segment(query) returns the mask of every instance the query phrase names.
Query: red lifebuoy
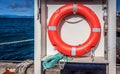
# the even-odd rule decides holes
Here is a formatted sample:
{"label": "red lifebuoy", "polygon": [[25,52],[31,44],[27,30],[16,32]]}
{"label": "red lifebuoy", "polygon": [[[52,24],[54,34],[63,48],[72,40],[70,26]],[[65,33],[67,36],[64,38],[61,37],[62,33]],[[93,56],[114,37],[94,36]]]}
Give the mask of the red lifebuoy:
{"label": "red lifebuoy", "polygon": [[[52,44],[55,48],[56,49],[60,52],[66,55],[71,56],[80,56],[85,54],[89,52],[90,50],[91,52],[91,48],[95,47],[95,45],[96,47],[100,39],[101,33],[101,28],[100,23],[96,15],[92,10],[85,6],[81,4],[67,4],[61,7],[55,12],[54,13],[50,19],[48,26],[48,35],[50,40]],[[62,40],[60,36],[58,30],[59,32],[59,28],[58,27],[61,20],[66,17],[72,14],[77,14],[82,16],[85,17],[89,24],[91,29],[91,32],[89,37],[83,44],[74,46],[72,45],[70,45],[68,44],[63,41]]]}

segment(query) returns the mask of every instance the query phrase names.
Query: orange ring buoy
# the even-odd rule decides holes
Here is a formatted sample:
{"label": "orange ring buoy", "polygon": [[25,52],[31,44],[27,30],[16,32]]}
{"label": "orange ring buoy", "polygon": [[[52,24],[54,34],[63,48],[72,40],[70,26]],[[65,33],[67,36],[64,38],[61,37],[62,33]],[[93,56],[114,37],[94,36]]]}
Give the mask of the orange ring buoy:
{"label": "orange ring buoy", "polygon": [[[85,54],[89,52],[90,50],[91,52],[91,48],[95,47],[95,45],[96,47],[100,39],[101,32],[101,28],[100,23],[97,17],[93,11],[87,7],[81,4],[67,4],[61,7],[55,12],[54,13],[50,19],[48,26],[48,35],[50,40],[52,44],[55,48],[56,49],[60,52],[66,55],[71,56],[80,56]],[[89,37],[83,44],[74,46],[72,45],[70,45],[66,43],[63,41],[62,40],[59,35],[58,29],[59,29],[58,27],[61,20],[67,16],[72,14],[76,14],[84,16],[89,23],[91,30],[90,36]]]}

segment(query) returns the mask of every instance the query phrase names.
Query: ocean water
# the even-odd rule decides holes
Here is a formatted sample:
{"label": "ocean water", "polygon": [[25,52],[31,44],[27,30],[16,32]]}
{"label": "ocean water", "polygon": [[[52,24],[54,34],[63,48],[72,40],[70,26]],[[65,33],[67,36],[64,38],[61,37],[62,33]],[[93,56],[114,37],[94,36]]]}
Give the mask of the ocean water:
{"label": "ocean water", "polygon": [[[21,60],[30,59],[34,59],[34,39],[33,41],[34,37],[34,18],[0,18],[0,60]],[[26,41],[27,40],[29,41]]]}

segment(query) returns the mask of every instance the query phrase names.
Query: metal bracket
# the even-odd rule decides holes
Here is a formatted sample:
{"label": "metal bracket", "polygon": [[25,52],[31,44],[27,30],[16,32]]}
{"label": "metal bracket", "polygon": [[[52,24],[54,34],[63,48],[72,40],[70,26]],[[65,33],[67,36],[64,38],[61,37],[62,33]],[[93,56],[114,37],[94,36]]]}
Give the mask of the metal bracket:
{"label": "metal bracket", "polygon": [[96,49],[92,48],[91,53],[91,61],[94,62],[95,54],[95,50]]}
{"label": "metal bracket", "polygon": [[77,12],[77,4],[73,4],[73,14],[76,14]]}
{"label": "metal bracket", "polygon": [[106,37],[108,30],[108,18],[107,9],[107,5],[104,3],[103,2],[102,8],[103,12],[103,16],[104,26],[104,34]]}

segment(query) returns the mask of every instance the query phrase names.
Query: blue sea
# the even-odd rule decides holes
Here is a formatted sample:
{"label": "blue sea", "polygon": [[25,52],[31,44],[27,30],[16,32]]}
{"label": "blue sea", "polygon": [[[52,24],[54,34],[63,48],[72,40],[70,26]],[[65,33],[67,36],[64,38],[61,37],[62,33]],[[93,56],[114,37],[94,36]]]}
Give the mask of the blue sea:
{"label": "blue sea", "polygon": [[0,60],[19,60],[34,59],[34,39],[33,41],[34,37],[34,18],[0,18]]}

